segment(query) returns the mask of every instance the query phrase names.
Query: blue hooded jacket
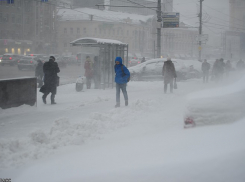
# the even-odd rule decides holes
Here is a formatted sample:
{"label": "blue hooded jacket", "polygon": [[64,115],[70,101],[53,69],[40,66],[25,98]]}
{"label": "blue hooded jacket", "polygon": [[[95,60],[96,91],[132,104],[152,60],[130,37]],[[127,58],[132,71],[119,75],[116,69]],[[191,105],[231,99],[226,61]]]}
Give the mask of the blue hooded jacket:
{"label": "blue hooded jacket", "polygon": [[[130,72],[129,71],[122,63],[122,58],[120,57],[116,57],[115,62],[118,61],[121,63],[117,65],[117,63],[114,68],[115,70],[116,75],[115,76],[115,82],[119,84],[124,84],[128,82],[129,81],[127,81],[130,76]],[[123,65],[123,69],[124,73],[122,72],[122,68],[121,68]]]}

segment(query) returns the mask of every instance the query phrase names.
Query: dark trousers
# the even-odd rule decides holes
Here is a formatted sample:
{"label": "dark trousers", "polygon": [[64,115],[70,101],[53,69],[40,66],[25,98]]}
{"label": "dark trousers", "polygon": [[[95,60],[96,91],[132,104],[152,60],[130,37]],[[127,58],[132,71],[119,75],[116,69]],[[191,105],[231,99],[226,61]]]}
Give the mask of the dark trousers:
{"label": "dark trousers", "polygon": [[204,71],[203,74],[203,83],[207,82],[205,83],[207,83],[209,78],[209,72],[208,71]]}
{"label": "dark trousers", "polygon": [[55,102],[54,101],[57,90],[57,87],[55,86],[48,86],[44,85],[45,89],[46,90],[42,93],[44,93],[43,98],[43,99],[47,99],[46,98],[49,93],[51,93],[51,103]]}
{"label": "dark trousers", "polygon": [[172,77],[171,79],[165,80],[164,81],[164,93],[168,92],[167,91],[167,85],[170,84],[170,92],[173,93],[173,83],[174,79]]}

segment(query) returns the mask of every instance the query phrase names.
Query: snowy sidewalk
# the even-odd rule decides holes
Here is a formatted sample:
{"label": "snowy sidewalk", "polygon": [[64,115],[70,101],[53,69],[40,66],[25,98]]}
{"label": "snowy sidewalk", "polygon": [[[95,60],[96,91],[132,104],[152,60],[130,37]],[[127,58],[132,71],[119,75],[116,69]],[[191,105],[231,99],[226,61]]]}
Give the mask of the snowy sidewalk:
{"label": "snowy sidewalk", "polygon": [[[220,136],[229,139],[224,134],[232,127],[237,129],[236,125],[240,128],[244,123],[227,126],[216,126],[212,128],[197,128],[193,130],[183,130],[183,116],[185,109],[185,96],[192,92],[218,86],[212,82],[204,85],[200,80],[189,80],[185,82],[179,82],[174,94],[163,94],[163,82],[130,82],[128,86],[129,100],[129,106],[115,109],[115,90],[110,89],[104,90],[86,90],[82,92],[76,92],[74,84],[66,85],[59,87],[56,99],[58,105],[44,105],[41,101],[41,94],[38,92],[38,102],[37,107],[24,106],[0,111],[0,149],[1,176],[11,175],[12,179],[25,182],[35,178],[35,181],[42,181],[46,178],[39,178],[41,173],[48,174],[48,171],[54,171],[49,180],[60,182],[75,179],[79,181],[148,181],[154,179],[153,181],[172,181],[180,181],[177,179],[192,179],[196,174],[192,174],[187,178],[183,178],[188,170],[186,166],[190,165],[195,169],[200,163],[204,163],[203,167],[197,169],[197,176],[201,170],[206,170],[213,158],[219,157],[220,151],[225,150],[218,160],[222,161],[230,153],[237,153],[242,158],[241,149],[245,148],[240,142],[232,144],[232,140],[244,136],[239,129],[226,143],[217,144],[221,139],[216,137],[217,129],[220,130]],[[174,179],[175,172],[169,169],[177,169],[178,176]],[[227,150],[226,144],[235,146]],[[231,164],[235,167],[238,159]],[[243,162],[239,164],[245,166]]]}

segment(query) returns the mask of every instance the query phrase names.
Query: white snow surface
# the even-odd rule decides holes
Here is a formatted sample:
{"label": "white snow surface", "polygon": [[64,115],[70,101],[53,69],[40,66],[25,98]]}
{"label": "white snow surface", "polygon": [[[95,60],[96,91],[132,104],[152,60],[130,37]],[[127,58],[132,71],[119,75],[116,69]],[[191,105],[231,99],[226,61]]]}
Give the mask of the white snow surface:
{"label": "white snow surface", "polygon": [[[203,100],[209,92],[213,100],[218,98],[216,90],[222,90],[221,95],[229,97],[230,93],[244,92],[244,77],[239,81],[234,89],[233,79],[238,79],[237,75],[233,75],[222,83],[217,84],[213,82],[204,85],[200,79],[188,80],[184,82],[178,82],[178,89],[174,90],[174,94],[163,94],[163,82],[128,82],[129,106],[125,107],[121,101],[121,108],[114,108],[115,100],[115,89],[97,90],[92,89],[81,92],[75,92],[75,83],[58,87],[58,93],[56,97],[57,105],[50,105],[50,100],[45,106],[41,101],[41,93],[38,93],[37,107],[23,106],[15,108],[0,110],[0,178],[9,178],[17,182],[41,182],[45,181],[60,182],[72,181],[77,182],[164,182],[245,182],[245,146],[244,139],[245,118],[221,125],[208,125],[187,129],[182,128],[187,105],[194,101],[197,105],[199,99]],[[245,101],[241,94],[240,100]],[[222,111],[216,114],[223,115]],[[230,109],[230,114],[234,113]]]}

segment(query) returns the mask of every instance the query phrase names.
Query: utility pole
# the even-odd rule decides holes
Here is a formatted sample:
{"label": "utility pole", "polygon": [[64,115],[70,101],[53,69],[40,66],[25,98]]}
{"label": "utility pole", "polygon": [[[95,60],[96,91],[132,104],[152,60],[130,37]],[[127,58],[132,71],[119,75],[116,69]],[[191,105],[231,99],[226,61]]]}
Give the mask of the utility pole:
{"label": "utility pole", "polygon": [[[156,12],[157,14],[157,58],[160,58],[161,56],[161,38],[162,18],[161,4],[161,0],[158,0],[158,6],[156,7],[148,7],[138,3],[134,2],[130,0],[127,0],[127,1],[132,3],[136,5],[139,5],[137,6],[115,6],[99,4],[95,6],[98,6],[98,9],[100,6],[119,7],[124,7],[141,8],[147,8],[155,11],[156,10],[152,8],[157,8]],[[154,58],[155,56],[155,40],[154,42]]]}
{"label": "utility pole", "polygon": [[200,7],[199,22],[200,22],[199,29],[199,61],[201,61],[202,57],[202,2],[205,0],[200,0]]}
{"label": "utility pole", "polygon": [[161,24],[162,20],[161,5],[161,0],[158,0],[157,16],[157,58],[160,58],[161,56]]}

